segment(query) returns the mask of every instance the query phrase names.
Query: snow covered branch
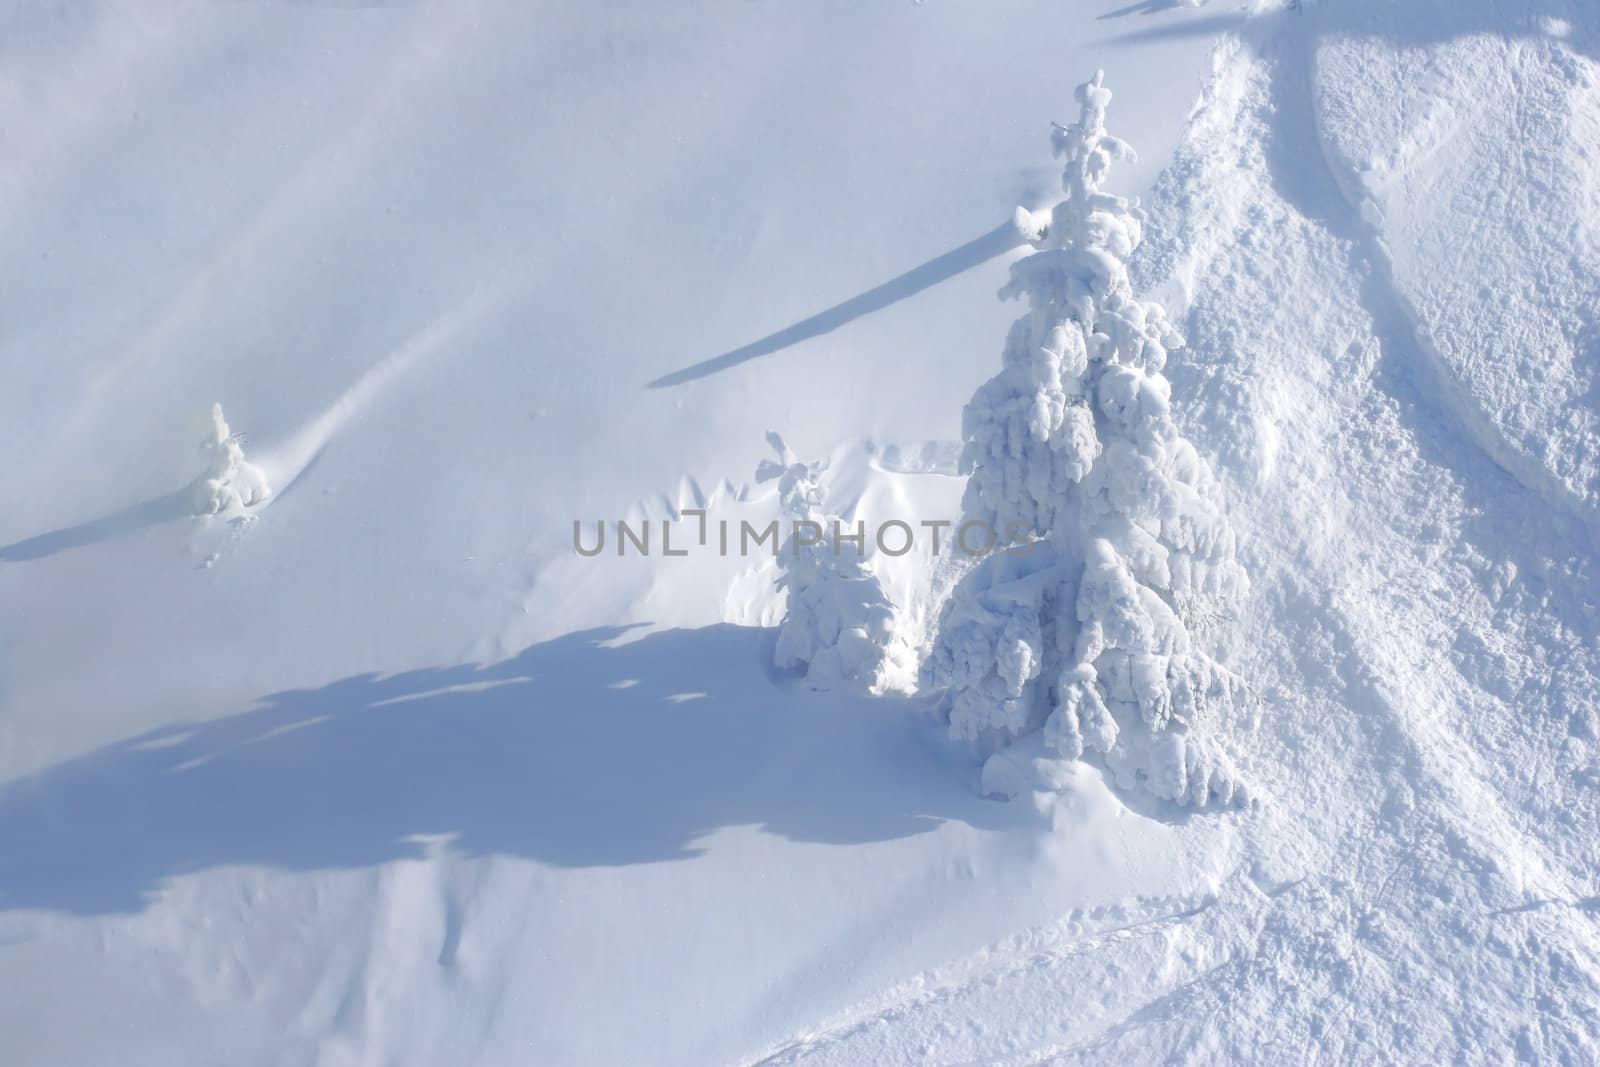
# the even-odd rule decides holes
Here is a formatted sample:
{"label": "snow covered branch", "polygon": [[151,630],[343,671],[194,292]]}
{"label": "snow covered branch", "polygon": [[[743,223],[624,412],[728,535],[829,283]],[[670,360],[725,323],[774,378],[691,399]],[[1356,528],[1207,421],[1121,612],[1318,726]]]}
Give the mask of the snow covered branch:
{"label": "snow covered branch", "polygon": [[1239,682],[1198,647],[1187,626],[1197,607],[1234,601],[1248,589],[1212,471],[1172,422],[1166,360],[1184,342],[1159,305],[1133,298],[1125,263],[1142,236],[1136,205],[1102,190],[1114,162],[1133,158],[1132,148],[1104,128],[1110,95],[1098,74],[1078,89],[1079,121],[1052,133],[1066,195],[1046,216],[1017,209],[1016,226],[1035,251],[1015,263],[1001,297],[1026,299],[1028,310],[1010,329],[999,372],[980,387],[963,413],[965,513],[1003,528],[1026,529],[1047,543],[1020,557],[997,553],[967,573],[941,615],[939,634],[923,669],[925,684],[947,691],[951,732],[996,751],[1036,730],[1062,759],[1097,754],[1120,783],[1181,804],[1231,803],[1245,798],[1244,783],[1224,744],[1242,699]]}
{"label": "snow covered branch", "polygon": [[868,690],[882,685],[895,610],[865,554],[865,541],[825,536],[837,520],[823,512],[820,479],[826,463],[801,463],[776,432],[766,435],[779,461],[764,461],[757,470],[757,481],[777,480],[781,506],[792,530],[778,552],[779,586],[787,591],[787,610],[779,631],[775,653],[776,664],[780,669],[804,671],[809,684],[816,689],[849,688]]}
{"label": "snow covered branch", "polygon": [[202,515],[223,513],[238,510],[264,502],[270,495],[271,491],[261,470],[243,458],[242,435],[232,434],[219,402],[212,405],[210,429],[200,447],[206,456],[208,468],[194,484],[196,512]]}

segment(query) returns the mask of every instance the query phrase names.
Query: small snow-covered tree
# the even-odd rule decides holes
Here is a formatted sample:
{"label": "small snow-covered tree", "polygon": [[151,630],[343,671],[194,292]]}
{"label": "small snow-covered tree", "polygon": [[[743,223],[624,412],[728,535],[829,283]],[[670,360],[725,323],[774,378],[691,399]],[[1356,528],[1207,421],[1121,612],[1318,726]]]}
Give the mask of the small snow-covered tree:
{"label": "small snow-covered tree", "polygon": [[1133,298],[1125,263],[1142,236],[1135,205],[1102,189],[1113,161],[1132,158],[1131,148],[1105,131],[1104,118],[1111,95],[1098,75],[1077,90],[1079,122],[1053,131],[1055,154],[1066,157],[1063,199],[1047,213],[1018,210],[1014,224],[1035,251],[1014,263],[1001,297],[1024,297],[1029,309],[1010,329],[999,373],[981,386],[963,413],[966,520],[985,520],[1003,535],[997,551],[963,577],[943,611],[936,640],[924,667],[924,683],[947,691],[951,731],[996,751],[1034,730],[1063,759],[1098,752],[1120,783],[1180,803],[1199,805],[1243,799],[1243,783],[1221,740],[1242,705],[1243,687],[1196,644],[1190,624],[1215,617],[1247,588],[1215,478],[1172,421],[1163,369],[1169,352],[1183,343],[1160,306]]}
{"label": "small snow-covered tree", "polygon": [[775,661],[780,669],[803,671],[812,688],[876,689],[883,681],[895,610],[864,553],[864,543],[835,536],[840,530],[837,517],[825,513],[820,478],[826,461],[809,464],[799,461],[777,433],[770,431],[766,437],[778,456],[778,461],[763,461],[757,472],[758,483],[776,479],[783,518],[791,530],[778,549],[779,587],[787,591],[787,609],[776,640]]}
{"label": "small snow-covered tree", "polygon": [[210,430],[202,442],[201,449],[206,456],[208,469],[194,484],[195,508],[199,514],[215,514],[255,505],[266,500],[271,493],[265,477],[260,469],[243,458],[242,435],[232,434],[219,402],[212,405]]}

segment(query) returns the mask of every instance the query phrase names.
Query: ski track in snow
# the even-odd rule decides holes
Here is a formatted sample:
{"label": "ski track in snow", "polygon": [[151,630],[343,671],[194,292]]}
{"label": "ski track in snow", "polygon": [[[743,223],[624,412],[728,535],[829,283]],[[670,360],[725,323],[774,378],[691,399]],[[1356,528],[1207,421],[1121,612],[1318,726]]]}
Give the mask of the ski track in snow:
{"label": "ski track in snow", "polygon": [[[1252,561],[1263,596],[1296,595],[1300,606],[1276,617],[1301,620],[1300,633],[1261,634],[1259,656],[1307,645],[1306,622],[1333,636],[1331,651],[1353,727],[1368,735],[1366,760],[1381,770],[1391,796],[1359,841],[1354,864],[1330,855],[1329,876],[1358,885],[1382,869],[1382,906],[1398,910],[1398,922],[1426,929],[1440,920],[1422,911],[1430,892],[1464,893],[1488,904],[1505,893],[1576,900],[1585,885],[1526,826],[1516,767],[1484,762],[1487,737],[1472,731],[1497,713],[1489,706],[1464,717],[1463,678],[1429,662],[1449,648],[1448,628],[1491,626],[1476,605],[1438,611],[1447,589],[1426,557],[1477,556],[1470,538],[1428,549],[1416,565],[1417,545],[1435,542],[1464,516],[1460,494],[1493,493],[1516,514],[1541,515],[1545,504],[1474,448],[1449,413],[1427,404],[1428,377],[1415,372],[1424,356],[1392,291],[1377,251],[1351,207],[1315,188],[1333,184],[1317,146],[1302,41],[1292,20],[1287,27],[1244,35],[1208,95],[1210,134],[1203,116],[1194,154],[1230,182],[1205,195],[1205,163],[1179,162],[1179,181],[1201,185],[1190,206],[1202,220],[1185,276],[1252,277],[1239,247],[1284,271],[1273,288],[1292,295],[1305,325],[1271,324],[1290,312],[1280,307],[1255,324],[1206,310],[1191,358],[1237,360],[1240,347],[1310,357],[1336,347],[1339,321],[1366,317],[1373,339],[1346,353],[1354,362],[1298,369],[1299,382],[1254,383],[1222,366],[1195,370],[1245,394],[1213,395],[1211,417],[1235,422],[1220,436],[1247,442],[1257,422],[1224,410],[1242,398],[1248,407],[1310,390],[1327,394],[1300,410],[1335,412],[1354,403],[1358,410],[1320,430],[1290,417],[1284,453],[1339,457],[1358,467],[1384,466],[1362,474],[1321,469],[1287,488],[1283,472],[1267,477],[1260,502],[1234,502],[1256,514],[1255,553],[1289,550],[1283,562]],[[1543,930],[1581,958],[1577,988],[1592,998],[1600,971],[1600,943],[1591,924],[1570,912]],[[1312,781],[1289,781],[1276,791],[1285,806],[1342,837],[1354,833],[1305,801],[1337,794],[1328,786],[1298,796]],[[1586,548],[1580,528],[1534,532],[1535,551],[1582,559]],[[1330,505],[1348,509],[1325,524],[1348,531],[1357,553],[1309,540]],[[1319,308],[1315,294],[1354,291],[1359,302],[1341,311]],[[1345,216],[1295,218],[1297,192],[1302,202],[1346,210]],[[1367,484],[1376,473],[1377,493],[1340,504],[1339,486]],[[1418,1020],[1396,1018],[1393,1041],[1428,1028]],[[1430,863],[1477,872],[1465,878],[1421,873]],[[1501,963],[1516,970],[1539,972],[1533,957],[1517,953]],[[1469,984],[1463,994],[1480,1003],[1495,999],[1488,987]],[[1251,307],[1254,282],[1230,296],[1240,309]],[[1559,616],[1572,610],[1570,593],[1547,608]],[[1387,579],[1372,583],[1374,561],[1384,561]],[[1315,955],[1301,945],[1288,958],[1307,961]],[[1562,1034],[1563,1043],[1583,1038],[1581,1025]],[[1298,371],[1260,366],[1264,378]],[[1281,684],[1315,692],[1310,678]],[[1321,447],[1303,437],[1319,431],[1330,436]],[[1351,999],[1345,1018],[1357,1020],[1362,1007]],[[1362,758],[1351,752],[1341,762],[1358,769]],[[1254,146],[1281,137],[1277,152]],[[1453,497],[1430,495],[1454,482]],[[1354,390],[1369,378],[1377,392]],[[1307,599],[1296,590],[1330,590]],[[1252,208],[1228,213],[1227,202]],[[1448,971],[1447,954],[1433,966]]]}
{"label": "ski track in snow", "polygon": [[1096,925],[1096,916],[1076,911],[1053,926],[1009,939],[964,961],[945,966],[915,978],[819,1030],[792,1040],[751,1062],[749,1067],[769,1067],[832,1059],[836,1062],[859,1062],[863,1051],[852,1046],[857,1042],[881,1037],[882,1032],[914,1030],[928,1025],[921,1017],[932,1016],[936,1028],[946,1016],[963,1017],[971,1013],[965,1002],[977,995],[1003,1000],[1008,987],[1036,996],[1044,989],[1063,991],[1072,977],[1081,977],[1080,961],[1128,943],[1154,937],[1198,919],[1217,902],[1207,896],[1190,902],[1147,902],[1110,909],[1123,912],[1125,921]]}
{"label": "ski track in snow", "polygon": [[[1311,101],[1317,54],[1310,46],[1302,43],[1291,67],[1305,69],[1306,84],[1281,88],[1279,99],[1291,94],[1305,102],[1303,120],[1314,133],[1314,144],[1331,182],[1349,209],[1337,228],[1357,243],[1368,270],[1368,284],[1364,289],[1373,318],[1393,334],[1394,348],[1408,356],[1407,372],[1415,387],[1411,395],[1458,447],[1457,452],[1475,452],[1487,464],[1504,473],[1528,497],[1517,506],[1533,508],[1547,507],[1586,523],[1600,544],[1600,511],[1537,458],[1520,449],[1470,395],[1467,383],[1458,377],[1395,276],[1395,264],[1378,223],[1362,214],[1373,209],[1352,168],[1341,160],[1329,140],[1323,114]],[[1459,129],[1432,129],[1432,152],[1442,151]],[[1426,146],[1409,160],[1414,167],[1427,162],[1430,154]],[[1277,67],[1288,78],[1291,64],[1281,61]]]}

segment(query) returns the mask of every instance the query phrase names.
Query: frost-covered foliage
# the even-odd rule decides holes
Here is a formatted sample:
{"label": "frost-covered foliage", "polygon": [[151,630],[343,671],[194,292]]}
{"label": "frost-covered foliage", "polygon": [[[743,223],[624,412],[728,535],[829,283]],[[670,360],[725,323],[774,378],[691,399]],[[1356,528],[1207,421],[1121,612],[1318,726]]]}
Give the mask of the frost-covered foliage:
{"label": "frost-covered foliage", "polygon": [[801,463],[776,432],[769,432],[767,438],[779,457],[777,462],[764,461],[756,471],[759,483],[777,479],[783,522],[789,533],[778,550],[779,587],[787,591],[787,609],[776,641],[775,662],[780,669],[803,671],[813,689],[874,689],[883,682],[895,611],[864,552],[864,540],[851,539],[849,525],[824,512],[820,477],[827,463]]}
{"label": "frost-covered foliage", "polygon": [[241,435],[232,434],[219,402],[212,405],[210,429],[200,446],[206,456],[208,468],[194,484],[195,507],[198,514],[217,514],[255,505],[265,501],[271,492],[263,472],[244,458]]}
{"label": "frost-covered foliage", "polygon": [[1169,384],[1161,373],[1169,352],[1183,343],[1159,305],[1134,299],[1124,264],[1142,236],[1135,205],[1101,189],[1113,161],[1132,158],[1130,146],[1107,133],[1104,122],[1110,95],[1097,76],[1077,89],[1080,122],[1054,130],[1055,154],[1066,157],[1063,200],[1047,213],[1017,212],[1016,226],[1035,251],[1015,263],[1001,296],[1026,298],[1029,310],[1010,328],[1000,372],[979,388],[963,415],[966,517],[988,521],[1004,534],[1001,550],[967,573],[942,613],[937,640],[924,666],[924,683],[947,691],[951,731],[995,751],[1040,728],[1045,744],[1064,759],[1097,752],[1119,781],[1176,802],[1198,805],[1243,799],[1242,782],[1220,740],[1243,703],[1240,683],[1197,646],[1190,627],[1217,618],[1247,587],[1213,473],[1171,421]]}

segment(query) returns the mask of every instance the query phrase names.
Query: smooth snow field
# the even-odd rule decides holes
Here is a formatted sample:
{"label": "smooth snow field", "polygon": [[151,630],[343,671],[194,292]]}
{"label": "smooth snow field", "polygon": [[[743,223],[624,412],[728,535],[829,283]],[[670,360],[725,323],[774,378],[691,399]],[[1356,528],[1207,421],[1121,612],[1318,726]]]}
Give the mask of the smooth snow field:
{"label": "smooth snow field", "polygon": [[[1600,7],[1589,0],[1069,0],[645,3],[60,0],[0,7],[0,1065],[1600,1064]],[[958,523],[1026,529],[978,563],[948,549]],[[869,530],[862,552],[830,552],[798,534],[806,522]],[[721,551],[717,529],[777,522],[771,547]],[[903,556],[870,534],[898,521],[916,534]]]}

